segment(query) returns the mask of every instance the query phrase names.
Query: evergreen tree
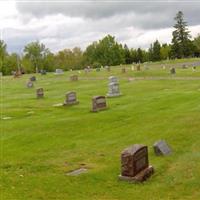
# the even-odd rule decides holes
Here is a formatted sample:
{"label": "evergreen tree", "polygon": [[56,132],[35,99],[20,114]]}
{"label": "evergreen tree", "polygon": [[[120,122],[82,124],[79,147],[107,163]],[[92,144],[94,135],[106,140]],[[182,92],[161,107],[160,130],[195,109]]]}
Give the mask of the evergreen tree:
{"label": "evergreen tree", "polygon": [[161,59],[161,46],[158,40],[157,40],[153,43],[152,50],[152,61],[160,61]]}
{"label": "evergreen tree", "polygon": [[175,58],[182,58],[187,57],[192,55],[192,51],[193,47],[192,43],[190,39],[191,38],[190,33],[190,31],[188,31],[187,24],[188,23],[184,21],[183,16],[184,18],[183,12],[179,11],[174,19],[175,19],[176,23],[174,26],[175,29],[172,34],[173,38],[172,39],[172,56]]}

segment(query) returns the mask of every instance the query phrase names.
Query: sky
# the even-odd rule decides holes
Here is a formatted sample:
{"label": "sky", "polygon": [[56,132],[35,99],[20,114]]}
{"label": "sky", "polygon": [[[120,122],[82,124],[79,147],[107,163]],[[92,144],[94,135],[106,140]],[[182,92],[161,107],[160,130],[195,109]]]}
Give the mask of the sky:
{"label": "sky", "polygon": [[185,20],[187,21],[192,37],[196,37],[200,31],[200,0],[194,0],[189,1],[183,0],[123,0],[47,0],[20,0],[16,1],[12,0],[0,0],[0,27],[1,37],[7,44],[7,48],[9,52],[15,52],[22,53],[24,46],[28,43],[35,41],[40,41],[54,53],[66,48],[73,48],[77,46],[84,50],[87,46],[93,42],[101,39],[108,34],[115,36],[116,40],[123,44],[127,44],[129,48],[143,48],[147,49],[157,38],[162,43],[171,43],[175,15],[179,10],[183,11]]}

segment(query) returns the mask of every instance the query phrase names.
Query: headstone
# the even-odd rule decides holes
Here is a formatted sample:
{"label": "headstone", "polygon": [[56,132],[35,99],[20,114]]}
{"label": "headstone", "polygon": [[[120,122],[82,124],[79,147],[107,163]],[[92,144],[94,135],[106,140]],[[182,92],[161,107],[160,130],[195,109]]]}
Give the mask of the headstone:
{"label": "headstone", "polygon": [[19,78],[21,76],[21,72],[22,71],[18,70],[13,72],[14,76],[14,78]]}
{"label": "headstone", "polygon": [[30,77],[30,81],[33,81],[31,82],[36,81],[36,77],[35,76],[31,76],[33,77]]}
{"label": "headstone", "polygon": [[109,73],[111,71],[110,66],[105,66],[105,68]]}
{"label": "headstone", "polygon": [[168,145],[164,140],[160,140],[156,142],[155,142],[153,146],[155,154],[158,156],[161,155],[168,155],[172,153],[170,152],[172,152],[170,147]]}
{"label": "headstone", "polygon": [[46,75],[46,70],[42,69],[43,70],[40,70],[41,75]]}
{"label": "headstone", "polygon": [[57,75],[63,74],[63,70],[61,69],[56,69],[55,72],[56,76]]}
{"label": "headstone", "polygon": [[32,88],[34,85],[32,81],[28,81],[27,84],[27,88]]}
{"label": "headstone", "polygon": [[147,146],[139,144],[137,144],[125,149],[121,154],[121,175],[119,175],[119,179],[122,180],[133,182],[143,182],[153,174],[154,170],[152,166],[149,166],[148,154],[148,150]]}
{"label": "headstone", "polygon": [[136,69],[138,71],[142,70],[141,69],[140,64],[137,64]]}
{"label": "headstone", "polygon": [[70,81],[78,81],[78,75],[71,75],[70,77]]}
{"label": "headstone", "polygon": [[119,87],[119,83],[117,77],[113,76],[110,76],[109,78],[109,82],[108,86],[109,88],[108,92],[107,97],[114,97],[119,96],[121,95]]}
{"label": "headstone", "polygon": [[96,72],[100,72],[100,68],[96,68]]}
{"label": "headstone", "polygon": [[43,88],[38,88],[36,91],[37,98],[43,98],[44,96],[44,92]]}
{"label": "headstone", "polygon": [[176,74],[176,71],[174,67],[173,67],[171,68],[170,69],[170,73],[172,74]]}
{"label": "headstone", "polygon": [[107,109],[106,100],[105,96],[94,96],[92,99],[92,112],[96,112]]}
{"label": "headstone", "polygon": [[122,68],[121,71],[122,73],[126,73],[126,68]]}
{"label": "headstone", "polygon": [[66,95],[66,98],[63,105],[65,106],[68,105],[74,105],[80,103],[77,101],[76,92],[70,91],[72,92],[68,92]]}
{"label": "headstone", "polygon": [[133,71],[135,71],[135,66],[133,64],[131,67],[132,72]]}

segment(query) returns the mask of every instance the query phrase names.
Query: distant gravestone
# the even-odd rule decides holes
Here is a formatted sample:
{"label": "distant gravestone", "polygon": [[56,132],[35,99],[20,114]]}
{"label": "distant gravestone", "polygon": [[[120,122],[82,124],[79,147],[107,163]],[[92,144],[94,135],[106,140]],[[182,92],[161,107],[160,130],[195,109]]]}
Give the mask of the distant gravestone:
{"label": "distant gravestone", "polygon": [[42,69],[41,71],[40,69],[40,74],[42,75],[46,75],[46,70]]}
{"label": "distant gravestone", "polygon": [[63,70],[61,69],[56,69],[55,72],[56,76],[57,75],[63,74]]}
{"label": "distant gravestone", "polygon": [[36,78],[37,77],[34,76],[30,77],[30,81],[34,82],[35,80],[36,82]]}
{"label": "distant gravestone", "polygon": [[160,140],[156,142],[155,142],[153,146],[155,154],[158,156],[161,155],[168,155],[172,153],[170,152],[172,152],[170,147],[168,145],[164,140]]}
{"label": "distant gravestone", "polygon": [[109,88],[108,92],[107,97],[116,97],[121,95],[119,87],[119,83],[117,77],[113,76],[111,76],[109,77],[109,81],[108,88]]}
{"label": "distant gravestone", "polygon": [[43,98],[44,96],[44,92],[43,88],[38,88],[36,91],[37,98]]}
{"label": "distant gravestone", "polygon": [[122,68],[121,71],[121,73],[126,73],[126,68]]}
{"label": "distant gravestone", "polygon": [[100,68],[96,68],[96,72],[100,72]]}
{"label": "distant gravestone", "polygon": [[32,88],[34,85],[32,81],[28,81],[27,84],[27,88]]}
{"label": "distant gravestone", "polygon": [[182,69],[187,69],[187,68],[186,64],[183,64],[182,67]]}
{"label": "distant gravestone", "polygon": [[66,98],[63,105],[65,106],[70,105],[74,105],[80,103],[77,101],[76,92],[70,91],[72,92],[68,92],[66,95]]}
{"label": "distant gravestone", "polygon": [[70,81],[78,81],[78,75],[71,75],[70,77]]}
{"label": "distant gravestone", "polygon": [[170,72],[172,75],[177,73],[176,72],[176,71],[174,67],[173,66],[170,70]]}
{"label": "distant gravestone", "polygon": [[107,109],[106,100],[105,96],[94,96],[92,99],[92,112],[96,112]]}
{"label": "distant gravestone", "polygon": [[111,71],[110,66],[105,66],[105,68],[109,73]]}
{"label": "distant gravestone", "polygon": [[138,71],[142,70],[141,69],[140,64],[137,64],[136,69]]}
{"label": "distant gravestone", "polygon": [[148,154],[148,150],[147,146],[139,144],[137,144],[125,149],[121,154],[121,175],[119,175],[119,179],[122,180],[133,182],[143,182],[153,174],[154,170],[152,166],[149,166]]}

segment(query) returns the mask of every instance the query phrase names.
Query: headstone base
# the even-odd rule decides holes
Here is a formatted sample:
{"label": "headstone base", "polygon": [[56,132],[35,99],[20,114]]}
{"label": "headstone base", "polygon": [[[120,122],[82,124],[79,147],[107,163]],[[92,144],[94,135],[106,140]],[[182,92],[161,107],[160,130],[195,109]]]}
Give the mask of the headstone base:
{"label": "headstone base", "polygon": [[149,167],[143,170],[135,176],[133,177],[119,175],[118,178],[119,176],[119,180],[125,181],[133,183],[139,183],[144,181],[148,179],[154,172],[154,168],[151,166],[149,166]]}
{"label": "headstone base", "polygon": [[97,112],[105,110],[107,110],[107,107],[104,108],[92,109],[91,112]]}
{"label": "headstone base", "polygon": [[113,94],[109,94],[109,93],[105,96],[108,97],[117,97],[123,95],[121,93]]}
{"label": "headstone base", "polygon": [[74,101],[76,102],[65,102],[64,101],[63,106],[68,106],[75,105],[79,104],[79,101]]}

